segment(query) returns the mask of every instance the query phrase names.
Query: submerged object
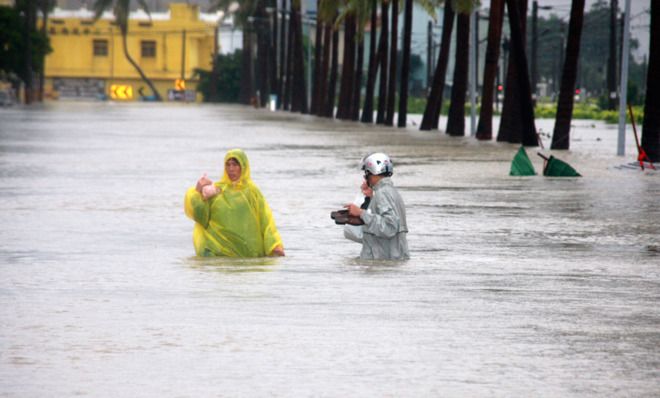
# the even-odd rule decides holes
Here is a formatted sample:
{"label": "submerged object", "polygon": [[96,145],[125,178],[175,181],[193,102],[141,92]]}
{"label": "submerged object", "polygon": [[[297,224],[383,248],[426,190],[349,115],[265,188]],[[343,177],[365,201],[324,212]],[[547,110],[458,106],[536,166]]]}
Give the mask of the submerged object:
{"label": "submerged object", "polygon": [[580,177],[581,175],[571,166],[567,163],[561,160],[554,157],[555,156],[546,157],[540,153],[537,154],[545,160],[543,174],[544,176],[561,177]]}
{"label": "submerged object", "polygon": [[523,146],[521,146],[512,161],[511,166],[510,172],[510,176],[528,176],[537,175],[532,164]]}

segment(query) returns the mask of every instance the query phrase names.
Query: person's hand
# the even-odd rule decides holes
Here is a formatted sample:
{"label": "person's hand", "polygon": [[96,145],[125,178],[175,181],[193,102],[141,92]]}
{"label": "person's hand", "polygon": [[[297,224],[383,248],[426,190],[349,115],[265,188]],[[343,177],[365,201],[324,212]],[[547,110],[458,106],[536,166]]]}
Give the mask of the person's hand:
{"label": "person's hand", "polygon": [[207,186],[213,183],[209,178],[208,178],[206,173],[204,173],[202,177],[198,180],[196,185],[196,189],[199,193],[203,193],[202,192],[203,187]]}
{"label": "person's hand", "polygon": [[347,204],[343,207],[347,209],[350,216],[359,217],[361,217],[360,216],[364,210],[360,208],[360,207],[356,205],[351,203],[352,204]]}
{"label": "person's hand", "polygon": [[215,196],[220,193],[220,189],[215,186],[216,185],[210,184],[209,185],[205,185],[202,189],[202,195],[204,200],[207,200]]}
{"label": "person's hand", "polygon": [[285,256],[285,253],[283,247],[280,245],[279,245],[275,247],[272,252],[271,255],[276,256]]}
{"label": "person's hand", "polygon": [[370,187],[368,185],[366,181],[364,181],[361,186],[361,190],[364,195],[368,197],[372,197],[373,195],[373,189]]}

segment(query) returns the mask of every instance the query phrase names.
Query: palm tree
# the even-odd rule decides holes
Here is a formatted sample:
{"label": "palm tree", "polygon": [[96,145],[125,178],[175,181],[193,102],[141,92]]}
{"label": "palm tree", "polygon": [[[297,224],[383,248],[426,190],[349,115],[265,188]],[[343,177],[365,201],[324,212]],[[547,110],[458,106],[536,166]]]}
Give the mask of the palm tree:
{"label": "palm tree", "polygon": [[[331,56],[332,60],[330,70],[330,74],[328,88],[327,103],[326,101],[324,116],[331,118],[333,117],[334,111],[336,92],[336,88],[338,69],[338,55],[339,35],[337,29],[333,29],[331,50],[332,54]],[[336,11],[335,12],[333,20],[336,21],[338,15]]]}
{"label": "palm tree", "polygon": [[356,25],[356,21],[354,13],[345,14],[344,23],[344,48],[342,64],[342,69],[338,107],[336,117],[339,119],[350,119],[350,110],[352,109],[353,91],[355,88],[355,79]]}
{"label": "palm tree", "polygon": [[647,80],[643,127],[642,138],[641,144],[650,160],[654,162],[660,161],[660,76],[657,72],[660,68],[660,4],[656,1],[651,1],[651,20],[650,33],[649,60],[647,68]]}
{"label": "palm tree", "polygon": [[470,18],[469,14],[463,13],[457,13],[457,30],[456,39],[455,64],[451,96],[451,100],[446,129],[446,133],[453,136],[460,136],[464,135],[465,121],[465,102],[468,76],[469,46],[469,38]]}
{"label": "palm tree", "polygon": [[404,21],[403,46],[402,63],[399,104],[398,123],[397,122],[398,127],[406,127],[408,92],[408,85],[410,70],[411,37],[412,33],[413,0],[405,0]]}
{"label": "palm tree", "polygon": [[[48,18],[49,14],[55,6],[56,3],[55,0],[40,0],[38,7],[42,14],[43,18],[41,28],[41,33],[43,37],[47,37],[47,32]],[[40,60],[39,69],[39,77],[38,100],[43,101],[44,88],[45,72],[45,57],[46,53],[44,52]]]}
{"label": "palm tree", "polygon": [[24,92],[24,100],[25,104],[30,104],[35,100],[34,91],[34,73],[35,61],[33,51],[33,45],[32,34],[36,29],[36,1],[25,1],[19,2],[18,6],[24,13],[23,41],[24,43],[24,66],[23,70]]}
{"label": "palm tree", "polygon": [[509,23],[511,34],[511,39],[509,43],[509,59],[505,87],[505,95],[497,140],[513,143],[521,143],[528,146],[537,146],[538,142],[534,121],[534,112],[531,94],[531,87],[527,59],[525,51],[525,36],[527,1],[512,1],[506,0],[507,9],[509,14]]}
{"label": "palm tree", "polygon": [[356,38],[357,42],[357,59],[355,67],[355,75],[354,79],[355,83],[355,87],[353,91],[353,98],[351,102],[350,119],[355,121],[359,120],[360,116],[361,91],[362,87],[364,63],[364,44],[365,27],[372,13],[372,9],[375,4],[370,0],[351,0],[352,6],[355,10],[357,26],[357,34]]}
{"label": "palm tree", "polygon": [[577,76],[577,70],[585,0],[572,0],[568,34],[565,57],[555,123],[552,140],[551,149],[569,149],[570,126],[574,102],[574,93]]}
{"label": "palm tree", "polygon": [[496,79],[497,69],[499,57],[499,52],[503,21],[504,7],[504,0],[491,0],[489,16],[488,39],[485,57],[481,106],[479,120],[476,133],[476,138],[482,140],[488,140],[492,139],[492,125],[494,90],[494,86]]}
{"label": "palm tree", "polygon": [[536,132],[534,121],[534,113],[529,76],[525,51],[524,32],[521,25],[525,14],[520,12],[524,5],[520,5],[516,0],[506,0],[507,8],[509,15],[509,22],[511,33],[512,53],[514,54],[513,61],[519,77],[516,81],[517,82],[518,98],[517,108],[520,108],[520,115],[521,125],[518,132],[521,136],[519,142],[526,146],[534,146],[538,145],[538,139]]}
{"label": "palm tree", "polygon": [[387,86],[387,79],[388,51],[389,47],[388,43],[389,25],[388,19],[389,5],[389,0],[382,0],[381,7],[381,32],[378,58],[380,62],[379,90],[378,107],[376,121],[377,124],[384,124],[386,116]]}
{"label": "palm tree", "polygon": [[[322,55],[323,50],[322,41],[324,27],[321,18],[317,17],[317,22],[315,29],[315,40],[314,63],[314,74],[313,81],[309,84],[313,83],[312,90],[312,94],[310,110],[310,114],[317,114],[318,112],[320,95],[319,92],[322,86],[321,81]],[[317,0],[317,16],[318,16],[321,6],[321,0]]]}
{"label": "palm tree", "polygon": [[[122,44],[124,56],[137,72],[145,83],[148,85],[157,101],[162,101],[162,97],[150,79],[145,74],[140,67],[129,54],[127,46],[128,24],[128,19],[130,11],[130,0],[95,0],[94,6],[95,14],[95,20],[99,19],[105,10],[113,6],[113,12],[115,17],[115,21],[120,30],[122,38]],[[147,6],[145,0],[138,0],[138,2],[148,15],[150,14]]]}
{"label": "palm tree", "polygon": [[287,40],[288,37],[287,33],[286,18],[285,18],[287,11],[287,0],[282,0],[281,14],[280,31],[279,65],[278,88],[278,109],[286,109],[284,98],[285,97],[287,73],[287,51],[288,53]]}
{"label": "palm tree", "polygon": [[428,97],[421,124],[420,130],[425,130],[438,129],[439,118],[441,111],[447,66],[449,58],[450,41],[453,28],[454,12],[450,1],[446,1],[444,10],[441,45],[432,81],[431,90]]}
{"label": "palm tree", "polygon": [[291,111],[296,112],[300,112],[304,114],[308,113],[307,98],[305,87],[306,87],[304,68],[304,60],[302,23],[300,7],[300,0],[293,0],[291,13],[293,34],[293,52],[292,98]]}
{"label": "palm tree", "polygon": [[373,104],[375,83],[378,66],[378,62],[376,50],[376,36],[377,14],[377,0],[371,0],[370,38],[369,55],[369,63],[364,105],[361,120],[364,123],[373,123]]}
{"label": "palm tree", "polygon": [[[519,85],[520,75],[515,58],[517,55],[513,50],[512,39],[504,43],[508,56],[506,67],[506,75],[504,83],[504,93],[505,97],[503,102],[499,128],[497,137],[497,141],[515,143],[520,143],[522,140],[522,118],[521,114],[522,110],[518,105],[520,101]],[[521,16],[518,24],[520,27],[524,46],[526,39],[526,26],[527,0],[520,0],[515,3],[517,14]],[[509,24],[511,24],[511,13],[509,10]]]}
{"label": "palm tree", "polygon": [[398,0],[392,0],[391,28],[390,30],[391,36],[390,43],[389,78],[387,100],[387,106],[385,120],[385,124],[389,126],[393,125],[394,114],[396,95],[397,69],[398,19],[399,10],[398,5]]}

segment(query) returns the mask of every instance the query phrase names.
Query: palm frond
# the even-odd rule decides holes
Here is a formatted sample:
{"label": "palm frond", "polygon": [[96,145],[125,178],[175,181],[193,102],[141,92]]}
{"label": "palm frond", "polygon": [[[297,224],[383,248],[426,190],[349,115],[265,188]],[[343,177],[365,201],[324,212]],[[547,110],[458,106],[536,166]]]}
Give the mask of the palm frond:
{"label": "palm frond", "polygon": [[452,7],[456,13],[467,14],[471,13],[476,7],[480,5],[480,0],[452,0]]}
{"label": "palm frond", "polygon": [[443,4],[445,0],[415,0],[416,4],[417,4],[435,21],[433,22],[437,21],[437,17],[436,8]]}

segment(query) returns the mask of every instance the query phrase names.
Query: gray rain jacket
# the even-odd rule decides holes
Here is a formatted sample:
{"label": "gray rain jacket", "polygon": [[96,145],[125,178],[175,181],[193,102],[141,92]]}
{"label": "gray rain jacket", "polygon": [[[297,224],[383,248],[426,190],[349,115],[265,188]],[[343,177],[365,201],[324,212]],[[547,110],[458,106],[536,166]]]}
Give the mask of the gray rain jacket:
{"label": "gray rain jacket", "polygon": [[389,177],[380,180],[373,189],[374,193],[368,208],[370,212],[364,211],[361,216],[365,224],[362,227],[363,231],[361,259],[392,259],[401,260],[409,258],[409,254],[406,236],[408,231],[406,219],[405,205],[400,195]]}

